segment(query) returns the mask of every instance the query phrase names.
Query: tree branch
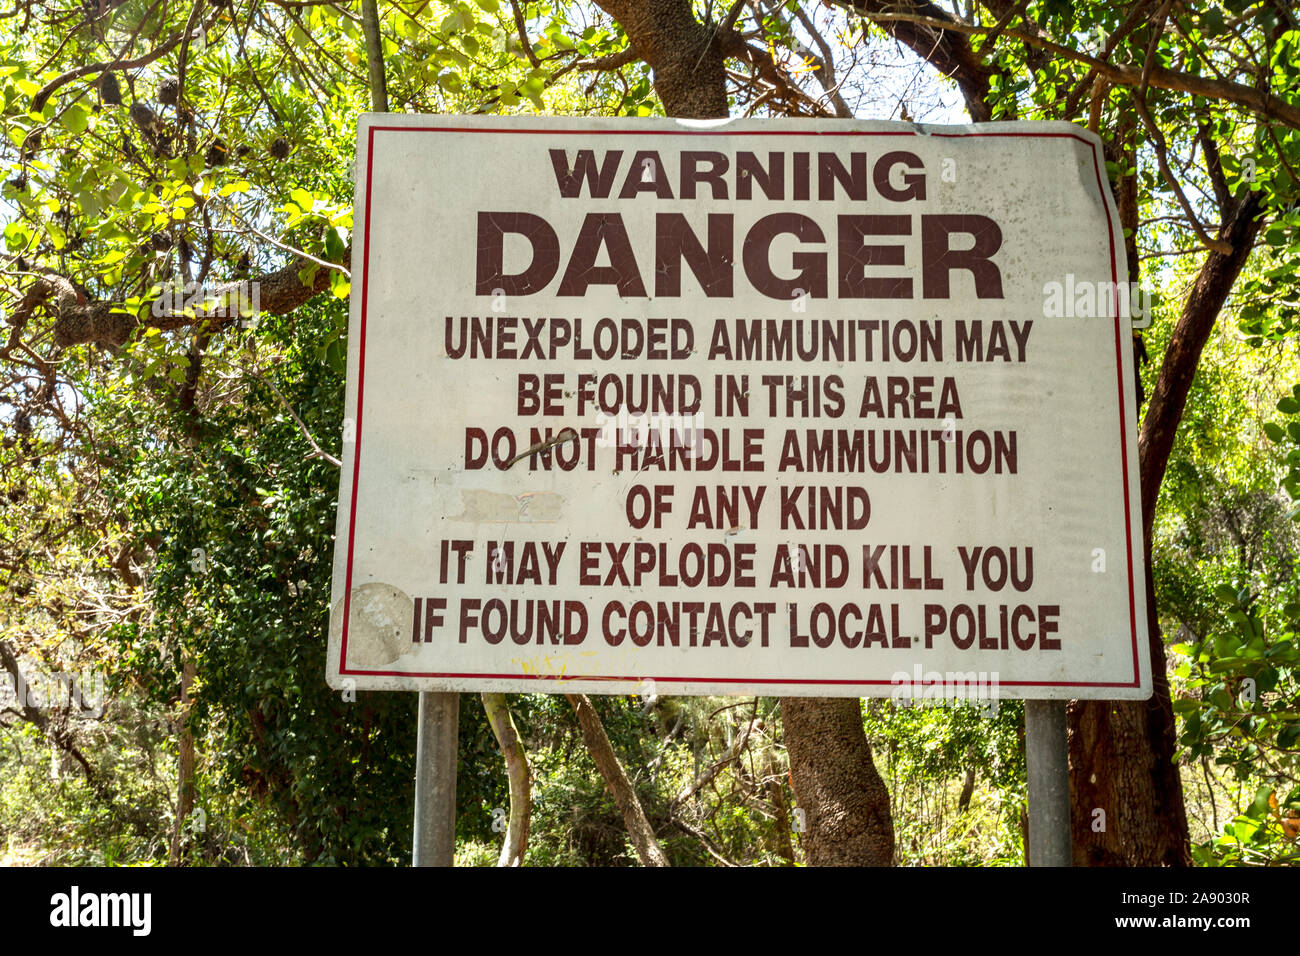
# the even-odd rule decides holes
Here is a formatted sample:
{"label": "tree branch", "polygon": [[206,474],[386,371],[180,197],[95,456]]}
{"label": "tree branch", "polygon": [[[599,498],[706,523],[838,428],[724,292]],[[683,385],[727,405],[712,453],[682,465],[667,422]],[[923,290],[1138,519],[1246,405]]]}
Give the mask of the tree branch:
{"label": "tree branch", "polygon": [[534,68],[540,68],[540,62],[534,50],[528,37],[525,18],[517,0],[511,0],[512,13],[521,46],[528,60]]}
{"label": "tree branch", "polygon": [[675,797],[670,806],[674,809],[684,803],[700,790],[714,780],[723,769],[738,758],[743,751],[753,730],[761,728],[763,724],[762,718],[754,717],[745,724],[731,744],[718,759],[702,772]]}
{"label": "tree branch", "polygon": [[505,760],[509,782],[510,800],[509,820],[497,866],[502,867],[521,866],[527,849],[531,806],[529,765],[511,714],[506,694],[482,692],[481,697],[489,722]]}
{"label": "tree branch", "polygon": [[1225,213],[1221,235],[1229,249],[1228,253],[1211,252],[1202,265],[1193,288],[1186,301],[1165,354],[1142,424],[1138,442],[1140,461],[1142,508],[1144,533],[1149,546],[1159,491],[1202,351],[1214,327],[1220,311],[1250,252],[1261,225],[1262,193],[1252,190]]}
{"label": "tree branch", "polygon": [[[915,54],[956,83],[962,95],[973,122],[987,122],[993,118],[987,100],[994,71],[972,47],[964,34],[975,32],[971,27],[932,3],[921,0],[836,0],[837,5],[848,8],[882,27],[888,35],[909,47]],[[985,28],[984,33],[1005,28]]]}
{"label": "tree branch", "polygon": [[341,467],[342,463],[339,459],[323,450],[310,432],[306,425],[287,400],[271,380],[249,368],[245,368],[245,372],[257,380],[267,385],[297,425],[301,433],[312,447],[313,451],[309,457],[315,457],[324,460],[337,467]]}
{"label": "tree branch", "polygon": [[180,44],[185,35],[177,34],[146,54],[131,60],[117,60],[87,64],[69,71],[51,80],[34,95],[30,111],[40,113],[51,95],[64,85],[80,77],[116,69],[120,70],[135,69],[153,62],[163,57]]}
{"label": "tree branch", "polygon": [[587,748],[621,811],[631,840],[641,862],[646,866],[666,867],[670,864],[658,842],[638,798],[617,757],[589,698],[582,694],[566,694],[566,698],[577,714]]}
{"label": "tree branch", "polygon": [[[1154,66],[1149,73],[1149,84],[1154,87],[1230,102],[1296,129],[1300,129],[1300,108],[1261,89]],[[1059,57],[1088,65],[1114,85],[1137,86],[1142,80],[1143,70],[1136,67],[1116,65],[1038,36],[1006,29],[1002,32],[1029,45],[1049,51]],[[881,23],[912,23],[970,35],[987,35],[992,28],[904,12],[885,11],[869,13],[862,11],[870,20]],[[856,10],[865,4],[834,0],[840,5],[850,5]]]}
{"label": "tree branch", "polygon": [[[170,296],[163,295],[149,303],[149,317],[142,323],[119,304],[105,301],[87,301],[70,280],[63,276],[48,275],[37,278],[11,315],[11,324],[26,323],[36,307],[53,297],[55,318],[53,332],[55,344],[64,347],[94,342],[102,345],[119,347],[125,344],[134,330],[141,324],[166,330],[210,322],[216,327],[223,327],[235,321],[228,306],[218,305],[213,309],[195,308],[192,316],[171,310]],[[257,284],[260,311],[274,315],[286,314],[330,287],[329,271],[302,257],[295,257],[283,268],[248,281]],[[222,296],[239,296],[246,286],[243,280],[216,285],[210,295],[219,302]],[[307,267],[317,268],[311,282],[305,286],[298,274]],[[350,265],[351,251],[348,247],[341,260],[345,267]]]}
{"label": "tree branch", "polygon": [[389,109],[382,49],[382,42],[378,17],[378,0],[362,0],[362,25],[365,42],[372,106],[375,112],[387,113]]}

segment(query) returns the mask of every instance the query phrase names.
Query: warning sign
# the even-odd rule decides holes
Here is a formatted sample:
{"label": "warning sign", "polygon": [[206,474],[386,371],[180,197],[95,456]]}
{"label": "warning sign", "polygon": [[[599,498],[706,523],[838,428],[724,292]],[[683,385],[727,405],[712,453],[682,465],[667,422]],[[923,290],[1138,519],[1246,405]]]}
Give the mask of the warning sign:
{"label": "warning sign", "polygon": [[993,696],[1139,698],[1149,695],[1130,325],[1140,301],[1128,293],[1119,226],[1097,137],[1069,124],[1014,123],[959,127],[837,121],[672,121],[368,115],[360,122],[346,412],[329,652],[330,685],[350,688],[895,696],[977,692]]}

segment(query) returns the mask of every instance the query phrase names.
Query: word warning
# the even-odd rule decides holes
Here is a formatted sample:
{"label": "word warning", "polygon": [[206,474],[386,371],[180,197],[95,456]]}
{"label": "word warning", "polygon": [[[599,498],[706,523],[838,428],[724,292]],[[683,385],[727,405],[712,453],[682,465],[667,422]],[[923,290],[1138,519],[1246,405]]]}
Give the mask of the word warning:
{"label": "word warning", "polygon": [[[1007,123],[945,128],[878,122],[766,120],[707,122],[369,115],[360,121],[347,389],[328,666],[331,687],[463,691],[902,696],[979,683],[1002,697],[1144,698],[1150,694],[1137,470],[1134,381],[1121,233],[1097,137],[1066,123]],[[1066,280],[1095,298],[1089,309],[1059,309]]]}

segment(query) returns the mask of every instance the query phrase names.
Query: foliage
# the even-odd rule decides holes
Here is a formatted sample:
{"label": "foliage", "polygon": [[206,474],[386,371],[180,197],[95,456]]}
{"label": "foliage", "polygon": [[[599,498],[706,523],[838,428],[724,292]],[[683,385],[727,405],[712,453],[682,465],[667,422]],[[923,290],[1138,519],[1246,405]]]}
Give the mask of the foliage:
{"label": "foliage", "polygon": [[[1021,830],[1025,808],[1025,772],[1023,746],[1023,706],[1018,702],[993,699],[985,700],[932,700],[906,707],[874,700],[864,704],[864,720],[890,791],[898,842],[897,854],[899,865],[1022,865],[1025,857]],[[962,807],[959,781],[965,776],[973,784]]]}
{"label": "foliage", "polygon": [[[1295,373],[1294,359],[1225,333],[1209,355],[1180,430],[1179,445],[1162,493],[1162,515],[1155,546],[1157,595],[1165,632],[1171,636],[1171,669],[1184,765],[1212,784],[1211,801],[1235,799],[1220,774],[1246,789],[1245,798],[1218,832],[1192,850],[1201,864],[1216,865],[1277,861],[1295,854],[1294,833],[1282,824],[1294,803],[1296,782],[1300,660],[1295,639],[1297,580],[1296,554],[1299,541],[1292,508],[1278,489],[1288,453],[1273,446],[1288,433],[1274,422],[1259,423],[1280,387],[1276,379]],[[1282,399],[1283,410],[1292,408],[1293,398]]]}
{"label": "foliage", "polygon": [[[109,702],[102,716],[66,703],[27,712],[0,704],[0,825],[13,858],[114,865],[166,861],[177,809],[177,755],[186,730],[196,740],[198,817],[185,822],[180,856],[191,864],[400,864],[410,854],[414,695],[330,693],[323,680],[344,362],[355,121],[371,102],[359,16],[350,4],[231,0],[202,5],[20,0],[0,21],[0,94],[5,340],[0,349],[0,644],[27,673],[102,674]],[[1183,768],[1223,774],[1245,789],[1224,829],[1195,849],[1205,865],[1293,861],[1298,741],[1296,529],[1300,491],[1300,387],[1276,405],[1285,420],[1260,425],[1295,372],[1300,132],[1278,112],[1300,95],[1300,31],[1287,4],[1242,0],[1152,8],[1039,0],[1008,14],[999,4],[927,5],[957,24],[927,50],[899,54],[890,18],[863,19],[849,4],[750,4],[731,28],[728,91],[733,113],[958,119],[953,83],[918,69],[959,37],[984,62],[989,116],[1091,122],[1106,140],[1112,179],[1134,178],[1140,220],[1132,237],[1144,284],[1161,286],[1157,322],[1146,334],[1148,394],[1223,207],[1251,190],[1264,197],[1265,230],[1188,398],[1153,535],[1158,609],[1170,644]],[[393,109],[431,113],[516,112],[609,116],[662,114],[651,71],[601,4],[397,1],[381,5],[382,59]],[[793,865],[802,859],[777,702],[771,700],[606,698],[595,706],[664,847],[675,865]],[[891,792],[902,863],[1003,864],[1023,860],[1024,771],[1018,707],[1005,704],[992,720],[958,709],[901,709],[877,701],[863,715]],[[516,696],[511,701],[535,772],[530,865],[625,865],[635,861],[621,817],[562,697]],[[494,810],[508,805],[500,754],[477,700],[461,700],[458,818],[462,863],[495,862]],[[211,286],[272,275],[287,268],[300,280],[295,305],[247,321],[205,317],[199,301],[158,316],[158,295],[179,282]],[[126,333],[69,337],[54,304],[27,298],[51,276],[65,278],[78,301],[101,304]],[[752,725],[746,744],[697,794],[677,800]],[[1210,83],[1213,96],[1158,82],[1147,65]],[[727,4],[697,2],[695,13],[718,36]],[[1143,82],[1097,82],[1105,63],[1143,73]],[[180,689],[187,662],[196,673],[187,725]],[[966,774],[976,781],[964,812],[954,810]]]}

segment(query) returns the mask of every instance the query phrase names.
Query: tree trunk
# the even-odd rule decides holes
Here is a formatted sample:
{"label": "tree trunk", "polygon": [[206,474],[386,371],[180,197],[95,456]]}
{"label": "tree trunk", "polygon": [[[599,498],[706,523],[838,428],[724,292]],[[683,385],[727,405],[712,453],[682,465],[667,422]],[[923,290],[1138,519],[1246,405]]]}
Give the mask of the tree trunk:
{"label": "tree trunk", "polygon": [[893,863],[894,835],[888,792],[872,761],[870,746],[864,733],[859,699],[782,698],[781,704],[794,790],[805,813],[806,828],[804,846],[809,865],[848,865],[889,866]]}
{"label": "tree trunk", "polygon": [[577,713],[587,748],[612,794],[622,814],[630,838],[642,865],[665,867],[670,865],[657,839],[632,786],[615,754],[598,716],[586,694],[567,694],[566,698]]}
{"label": "tree trunk", "polygon": [[1146,701],[1072,701],[1068,712],[1073,858],[1075,866],[1190,866],[1187,822],[1180,775],[1175,759],[1176,735],[1164,650],[1155,605],[1148,544],[1146,586],[1154,694]]}
{"label": "tree trunk", "polygon": [[[894,841],[888,794],[872,762],[871,751],[863,731],[858,700],[786,699],[782,703],[795,792],[807,815],[808,862],[822,865],[890,865]],[[729,115],[723,55],[717,41],[717,30],[696,20],[688,0],[599,0],[600,5],[622,25],[635,51],[653,68],[655,88],[669,115],[687,118],[720,118]]]}
{"label": "tree trunk", "polygon": [[1232,246],[1231,254],[1209,253],[1186,303],[1164,358],[1139,437],[1147,605],[1154,692],[1150,700],[1137,702],[1073,701],[1069,713],[1073,853],[1075,865],[1154,866],[1185,866],[1191,863],[1181,778],[1175,761],[1176,731],[1151,569],[1152,527],[1159,490],[1204,345],[1212,331],[1221,308],[1249,254],[1259,230],[1260,194],[1251,192],[1224,209],[1224,225],[1218,236]]}
{"label": "tree trunk", "polygon": [[[1204,344],[1258,234],[1259,193],[1246,193],[1232,200],[1220,175],[1214,184],[1224,223],[1218,237],[1231,247],[1231,252],[1211,252],[1204,263],[1163,362],[1139,439],[1147,597],[1154,696],[1147,702],[1074,701],[1069,708],[1069,736],[1074,857],[1075,864],[1184,865],[1190,862],[1187,821],[1178,769],[1174,759],[1176,731],[1150,571],[1152,521],[1162,479]],[[990,117],[985,100],[992,68],[954,31],[925,29],[886,19],[880,26],[958,84],[974,121]],[[1121,222],[1130,231],[1126,244],[1130,281],[1137,281],[1138,194],[1136,178],[1127,176],[1116,188]],[[941,20],[952,15],[930,3],[891,4],[872,0],[837,0],[868,18],[882,11],[923,9],[930,19]],[[1115,129],[1112,146],[1126,157],[1122,169],[1136,165],[1136,125],[1129,110]],[[1001,0],[987,6],[1002,19],[1015,7]],[[1093,810],[1106,811],[1105,829]],[[1035,50],[1030,61],[1045,55]]]}
{"label": "tree trunk", "polygon": [[599,5],[622,25],[634,52],[652,68],[654,85],[668,115],[683,118],[721,118],[729,115],[723,54],[717,40],[717,30],[695,19],[690,0],[598,0]]}
{"label": "tree trunk", "polygon": [[959,796],[957,811],[959,815],[967,811],[973,796],[976,778],[976,769],[974,761],[975,757],[972,753],[967,759],[971,761],[966,768],[962,789]]}
{"label": "tree trunk", "polygon": [[509,779],[510,807],[508,822],[503,845],[497,865],[501,867],[522,866],[528,842],[531,806],[531,791],[528,761],[511,714],[505,694],[483,692],[481,697],[489,722],[505,760]]}
{"label": "tree trunk", "polygon": [[[894,839],[888,792],[875,769],[863,729],[858,700],[786,699],[782,703],[795,792],[807,815],[806,841],[809,863],[824,865],[890,865]],[[670,116],[689,118],[723,118],[729,115],[724,56],[718,42],[718,30],[695,19],[689,0],[598,0],[599,5],[622,25],[634,50],[653,70],[655,88]]]}
{"label": "tree trunk", "polygon": [[180,725],[178,737],[178,763],[177,808],[169,852],[169,865],[175,866],[181,863],[181,844],[185,823],[193,808],[195,785],[195,746],[190,724],[192,706],[190,691],[197,674],[195,662],[187,657],[182,666]]}

